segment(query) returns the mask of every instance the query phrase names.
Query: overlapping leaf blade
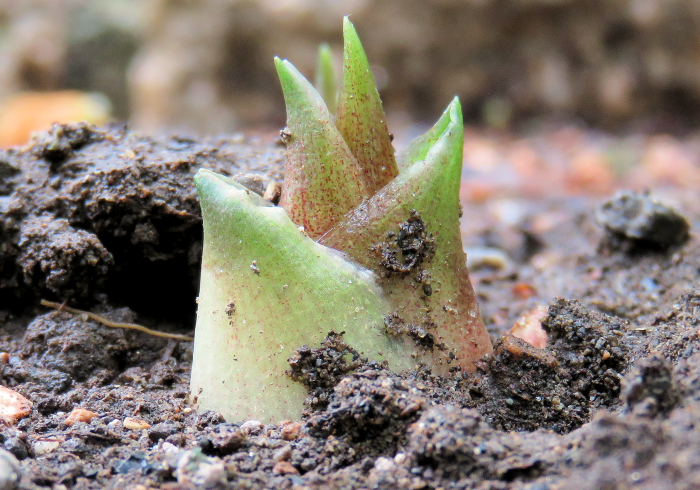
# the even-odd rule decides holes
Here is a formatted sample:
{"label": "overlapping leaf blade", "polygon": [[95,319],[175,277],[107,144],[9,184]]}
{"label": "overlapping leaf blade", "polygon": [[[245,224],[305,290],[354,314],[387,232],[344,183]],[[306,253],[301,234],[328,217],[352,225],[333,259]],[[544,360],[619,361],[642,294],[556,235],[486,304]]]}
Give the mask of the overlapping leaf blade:
{"label": "overlapping leaf blade", "polygon": [[399,174],[383,108],[367,58],[356,31],[349,19],[345,16],[343,28],[344,37],[343,70],[337,112],[336,125],[362,170],[366,186],[372,195]]}
{"label": "overlapping leaf blade", "polygon": [[[456,98],[447,109],[448,124],[441,118],[430,138],[436,140],[432,145],[425,143],[420,151],[424,158],[410,166],[383,189],[348,214],[331,230],[319,239],[319,243],[346,253],[360,264],[381,274],[380,256],[367,252],[386,240],[388,232],[397,231],[401,223],[406,221],[412,210],[417,210],[435,239],[435,255],[431,261],[420,266],[432,276],[434,293],[430,296],[424,295],[414,280],[419,271],[403,276],[394,275],[380,283],[392,303],[394,309],[406,322],[419,325],[429,323],[437,325],[434,336],[453,353],[462,367],[473,370],[473,360],[490,351],[491,346],[469,278],[459,232],[460,205],[459,201],[464,133],[460,102]],[[436,352],[434,365],[443,362],[447,352]]]}
{"label": "overlapping leaf blade", "polygon": [[[452,103],[443,113],[437,122],[425,133],[412,140],[406,148],[397,155],[397,164],[401,173],[410,167],[413,163],[424,160],[428,152],[435,144],[445,131],[448,126],[451,122],[451,112],[453,107]],[[454,102],[459,100],[455,98]]]}
{"label": "overlapping leaf blade", "polygon": [[303,344],[318,345],[330,331],[345,331],[344,339],[356,349],[375,360],[387,359],[395,369],[405,369],[412,365],[411,357],[414,347],[409,343],[383,335],[383,318],[388,307],[385,295],[377,285],[373,274],[343,259],[336,253],[316,243],[299,230],[280,207],[271,206],[253,193],[231,180],[201,169],[195,179],[200,198],[204,220],[204,249],[192,378],[193,393],[197,394],[197,407],[221,411],[227,419],[256,418],[270,422],[297,416],[306,393],[304,388],[286,376],[287,359]]}
{"label": "overlapping leaf blade", "polygon": [[310,237],[316,238],[332,227],[338,219],[370,195],[363,178],[361,169],[347,145],[331,120],[331,116],[321,97],[311,84],[287,61],[276,58],[275,62],[283,90],[287,111],[287,157],[285,165],[285,178],[280,204],[287,212],[294,223],[303,227]]}

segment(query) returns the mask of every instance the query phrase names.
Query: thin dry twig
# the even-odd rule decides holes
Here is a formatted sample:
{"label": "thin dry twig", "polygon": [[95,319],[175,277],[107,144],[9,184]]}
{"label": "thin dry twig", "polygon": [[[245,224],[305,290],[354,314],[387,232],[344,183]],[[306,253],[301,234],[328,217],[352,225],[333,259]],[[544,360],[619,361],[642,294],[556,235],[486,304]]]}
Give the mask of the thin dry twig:
{"label": "thin dry twig", "polygon": [[136,324],[114,322],[106,318],[91,312],[81,310],[65,306],[65,304],[56,303],[41,299],[41,305],[53,308],[59,311],[65,311],[77,315],[85,315],[94,320],[108,327],[126,329],[137,330],[154,336],[179,340],[188,341],[194,340],[192,337],[184,335],[161,332],[152,330],[146,327]]}

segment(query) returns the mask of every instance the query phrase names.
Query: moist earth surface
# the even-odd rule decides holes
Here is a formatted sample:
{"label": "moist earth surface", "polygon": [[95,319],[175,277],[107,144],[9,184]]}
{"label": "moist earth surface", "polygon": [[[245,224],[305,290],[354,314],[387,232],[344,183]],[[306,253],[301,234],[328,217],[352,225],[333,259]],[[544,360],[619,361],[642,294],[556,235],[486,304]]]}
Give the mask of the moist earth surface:
{"label": "moist earth surface", "polygon": [[[120,127],[98,129],[84,125],[56,126],[24,147],[0,152],[0,382],[34,403],[27,416],[0,428],[0,481],[8,488],[152,488],[441,489],[691,489],[700,487],[700,289],[700,244],[695,233],[700,214],[697,193],[677,194],[675,210],[641,194],[602,199],[519,199],[521,220],[505,225],[494,221],[482,204],[465,204],[465,241],[468,248],[486,244],[506,252],[512,261],[483,261],[472,268],[472,279],[494,343],[494,353],[478,362],[475,373],[455,371],[441,378],[422,368],[398,374],[355,356],[339,334],[331,333],[322,346],[301,346],[291,363],[294,377],[310,388],[303,418],[267,426],[255,421],[226,421],[214,412],[195,412],[187,402],[192,343],[107,326],[87,316],[41,307],[42,298],[92,312],[116,322],[140,323],[161,331],[185,334],[193,332],[202,241],[201,216],[192,177],[200,167],[232,176],[261,195],[282,181],[283,150],[272,138],[235,136],[194,140],[180,137],[147,138]],[[547,346],[539,349],[505,332],[521,317],[540,311],[533,322],[547,332]],[[533,220],[556,216],[553,225],[533,231]],[[68,418],[76,408],[93,412],[91,420]]]}

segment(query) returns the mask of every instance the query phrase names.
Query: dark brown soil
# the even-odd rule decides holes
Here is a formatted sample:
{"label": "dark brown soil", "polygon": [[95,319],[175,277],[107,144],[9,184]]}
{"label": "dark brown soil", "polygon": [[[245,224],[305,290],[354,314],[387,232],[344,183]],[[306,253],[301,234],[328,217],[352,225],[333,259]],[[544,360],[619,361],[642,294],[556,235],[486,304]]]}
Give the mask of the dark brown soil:
{"label": "dark brown soil", "polygon": [[[90,319],[38,306],[43,298],[87,309],[119,322],[138,322],[157,329],[187,333],[193,330],[201,241],[201,217],[191,176],[201,166],[235,176],[264,190],[270,180],[280,181],[281,149],[269,141],[231,137],[197,141],[175,137],[154,140],[117,128],[98,130],[85,126],[57,127],[25,148],[0,153],[0,341],[2,382],[35,403],[29,416],[0,430],[0,442],[19,462],[20,488],[118,488],[425,489],[700,489],[700,291],[695,290],[700,266],[700,245],[694,231],[700,217],[697,195],[680,195],[681,213],[691,224],[689,241],[649,244],[617,232],[613,241],[594,220],[598,202],[578,199],[518,201],[525,211],[520,223],[506,226],[487,217],[483,206],[464,207],[470,230],[467,245],[497,245],[515,259],[502,270],[474,269],[472,276],[487,324],[494,335],[495,353],[479,362],[476,373],[455,372],[440,378],[425,370],[396,374],[356,358],[338,336],[299,352],[295,374],[310,387],[310,403],[303,419],[265,426],[255,421],[225,421],[214,412],[195,413],[186,403],[193,345],[107,327]],[[512,336],[500,336],[522,315],[539,304],[550,304],[543,325],[549,336],[548,347],[539,350]],[[538,234],[528,229],[529,220],[554,213],[564,218]],[[66,416],[76,407],[98,413],[92,421],[66,426]],[[0,481],[15,475],[11,456],[0,451]],[[524,283],[532,294],[516,295]],[[140,428],[127,417],[146,422]]]}

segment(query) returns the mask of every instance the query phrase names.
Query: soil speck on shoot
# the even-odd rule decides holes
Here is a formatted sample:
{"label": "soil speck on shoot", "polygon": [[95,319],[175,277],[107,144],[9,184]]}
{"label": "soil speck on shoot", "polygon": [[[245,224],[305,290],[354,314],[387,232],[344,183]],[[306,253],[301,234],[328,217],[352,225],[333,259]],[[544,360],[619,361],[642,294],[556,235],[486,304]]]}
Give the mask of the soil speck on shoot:
{"label": "soil speck on shoot", "polygon": [[[381,256],[380,264],[389,274],[393,273],[406,274],[416,269],[424,262],[429,262],[435,254],[435,242],[431,233],[427,232],[425,223],[421,218],[420,214],[416,210],[412,210],[408,219],[404,223],[400,224],[398,234],[392,230],[387,233],[387,242],[377,245],[377,249]],[[429,285],[429,276],[429,272],[423,270],[416,280]]]}

